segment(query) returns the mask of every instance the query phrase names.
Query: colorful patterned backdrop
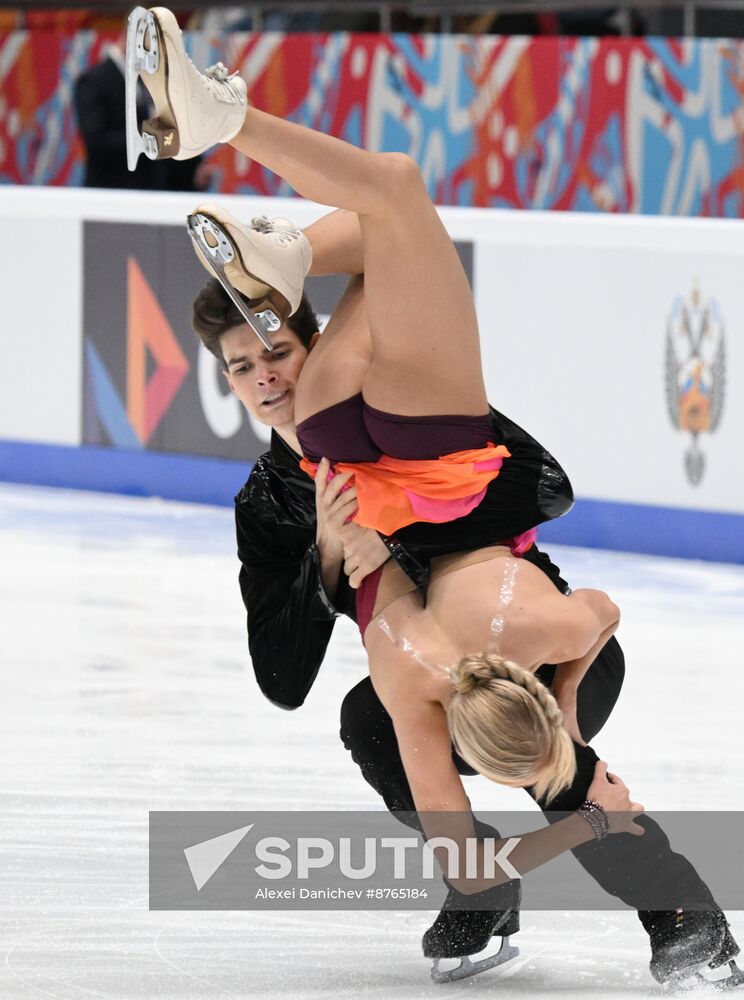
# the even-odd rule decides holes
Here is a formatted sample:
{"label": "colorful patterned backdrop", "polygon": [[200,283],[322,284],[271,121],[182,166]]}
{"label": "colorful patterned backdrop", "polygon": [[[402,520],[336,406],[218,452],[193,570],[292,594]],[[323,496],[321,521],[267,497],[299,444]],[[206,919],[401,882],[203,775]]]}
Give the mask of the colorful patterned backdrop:
{"label": "colorful patterned backdrop", "polygon": [[[718,40],[520,38],[516,37],[236,34],[217,40],[195,32],[187,42],[198,66],[220,60],[244,73],[255,105],[377,150],[404,150],[419,160],[433,197],[440,204],[741,217],[744,213],[744,110],[744,44]],[[38,31],[0,34],[0,182],[77,185],[82,177],[82,151],[71,102],[74,79],[81,70],[96,61],[110,35]],[[224,146],[214,154],[220,191],[259,194],[290,194],[284,182]]]}

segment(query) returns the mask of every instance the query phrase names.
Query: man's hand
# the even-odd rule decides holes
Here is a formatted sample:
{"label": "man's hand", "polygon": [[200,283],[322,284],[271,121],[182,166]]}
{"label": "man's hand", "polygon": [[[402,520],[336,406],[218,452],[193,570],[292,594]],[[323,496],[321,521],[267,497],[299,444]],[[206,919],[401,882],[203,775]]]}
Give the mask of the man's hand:
{"label": "man's hand", "polygon": [[355,590],[359,587],[364,578],[384,564],[391,556],[390,552],[375,530],[351,523],[341,528],[341,537],[343,545],[344,563],[344,570],[348,577],[350,586]]}

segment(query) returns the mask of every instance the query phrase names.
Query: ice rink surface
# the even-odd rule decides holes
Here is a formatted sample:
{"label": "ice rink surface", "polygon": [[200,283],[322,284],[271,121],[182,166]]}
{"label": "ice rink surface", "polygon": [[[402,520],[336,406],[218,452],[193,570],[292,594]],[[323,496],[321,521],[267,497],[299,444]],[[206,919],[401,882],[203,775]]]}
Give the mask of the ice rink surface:
{"label": "ice rink surface", "polygon": [[[148,809],[374,809],[380,806],[338,739],[338,711],[343,695],[365,672],[365,656],[353,625],[339,621],[326,661],[303,709],[283,713],[262,697],[249,669],[231,510],[2,485],[0,489],[0,599],[2,603],[0,721],[2,804],[0,815],[0,997],[10,1000],[109,998],[120,1000],[215,1000],[222,997],[409,999],[460,996],[621,998],[663,996],[647,972],[648,941],[633,912],[523,913],[518,959],[475,980],[436,987],[420,952],[420,936],[434,915],[427,912],[149,912],[147,906]],[[594,747],[649,809],[744,809],[744,771],[741,760],[744,624],[744,568],[552,546],[549,551],[572,585],[604,587],[620,606],[627,673],[623,696]],[[534,808],[524,793],[468,778],[474,808]],[[744,913],[729,914],[736,937],[744,939]],[[693,995],[719,996],[705,985]]]}

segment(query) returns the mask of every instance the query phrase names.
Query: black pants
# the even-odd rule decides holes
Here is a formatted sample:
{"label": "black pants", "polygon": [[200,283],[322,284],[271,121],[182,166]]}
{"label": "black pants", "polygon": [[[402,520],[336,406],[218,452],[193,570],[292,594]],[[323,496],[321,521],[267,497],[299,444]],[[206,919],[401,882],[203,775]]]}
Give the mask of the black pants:
{"label": "black pants", "polygon": [[[708,909],[715,906],[712,895],[688,860],[672,851],[667,837],[657,823],[645,814],[636,821],[645,828],[645,835],[614,834],[598,842],[590,842],[574,849],[573,854],[586,871],[609,893],[639,911],[660,908],[657,901],[663,897],[675,901],[662,908]],[[376,694],[369,678],[365,678],[346,695],[341,708],[341,737],[367,782],[381,795],[389,811],[410,813],[404,820],[421,832],[410,789],[401,760],[391,719]],[[618,698],[624,676],[624,656],[618,643],[613,636],[580,683],[577,699],[577,719],[582,736],[589,743],[604,726]],[[573,811],[586,800],[598,757],[591,748],[576,745],[577,773],[573,785],[554,799],[545,815],[549,823],[563,818],[558,811]],[[452,751],[459,774],[477,773]],[[498,832],[476,820],[478,836],[498,836]],[[547,684],[551,683],[555,667],[541,667],[538,675]],[[646,914],[640,914],[642,922],[647,923]]]}

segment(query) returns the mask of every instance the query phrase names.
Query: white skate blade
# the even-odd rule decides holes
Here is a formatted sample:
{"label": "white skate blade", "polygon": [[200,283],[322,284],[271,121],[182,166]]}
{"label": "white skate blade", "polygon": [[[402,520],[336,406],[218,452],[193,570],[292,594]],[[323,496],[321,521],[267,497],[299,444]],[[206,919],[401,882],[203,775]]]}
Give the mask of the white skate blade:
{"label": "white skate blade", "polygon": [[225,236],[221,229],[215,226],[209,218],[200,214],[187,216],[187,229],[200,259],[208,270],[220,283],[247,323],[268,351],[272,351],[273,347],[269,334],[278,331],[281,326],[281,320],[272,309],[264,309],[254,312],[245,303],[232,284],[225,271],[225,263],[231,262],[235,256],[235,252],[230,241]]}
{"label": "white skate blade", "polygon": [[[127,29],[125,69],[126,101],[126,132],[127,164],[130,171],[135,170],[139,156],[144,153],[149,159],[157,159],[157,144],[155,138],[149,134],[140,132],[137,120],[137,87],[138,81],[143,72],[153,74],[158,70],[160,56],[157,29],[153,15],[144,7],[136,7],[129,15]],[[145,35],[148,35],[148,49],[144,46]]]}
{"label": "white skate blade", "polygon": [[508,937],[504,937],[498,952],[490,957],[473,962],[467,955],[461,958],[459,964],[455,968],[448,970],[440,970],[439,964],[446,959],[435,959],[431,970],[432,980],[439,984],[453,982],[476,975],[503,964],[519,955],[519,948],[510,945]]}
{"label": "white skate blade", "polygon": [[[700,972],[697,973],[695,981],[698,985],[701,981],[708,986],[712,986],[719,991],[728,991],[744,985],[744,971],[740,970],[733,958],[726,963],[728,967],[728,974],[716,979],[704,975]],[[721,968],[715,971],[720,972]]]}

